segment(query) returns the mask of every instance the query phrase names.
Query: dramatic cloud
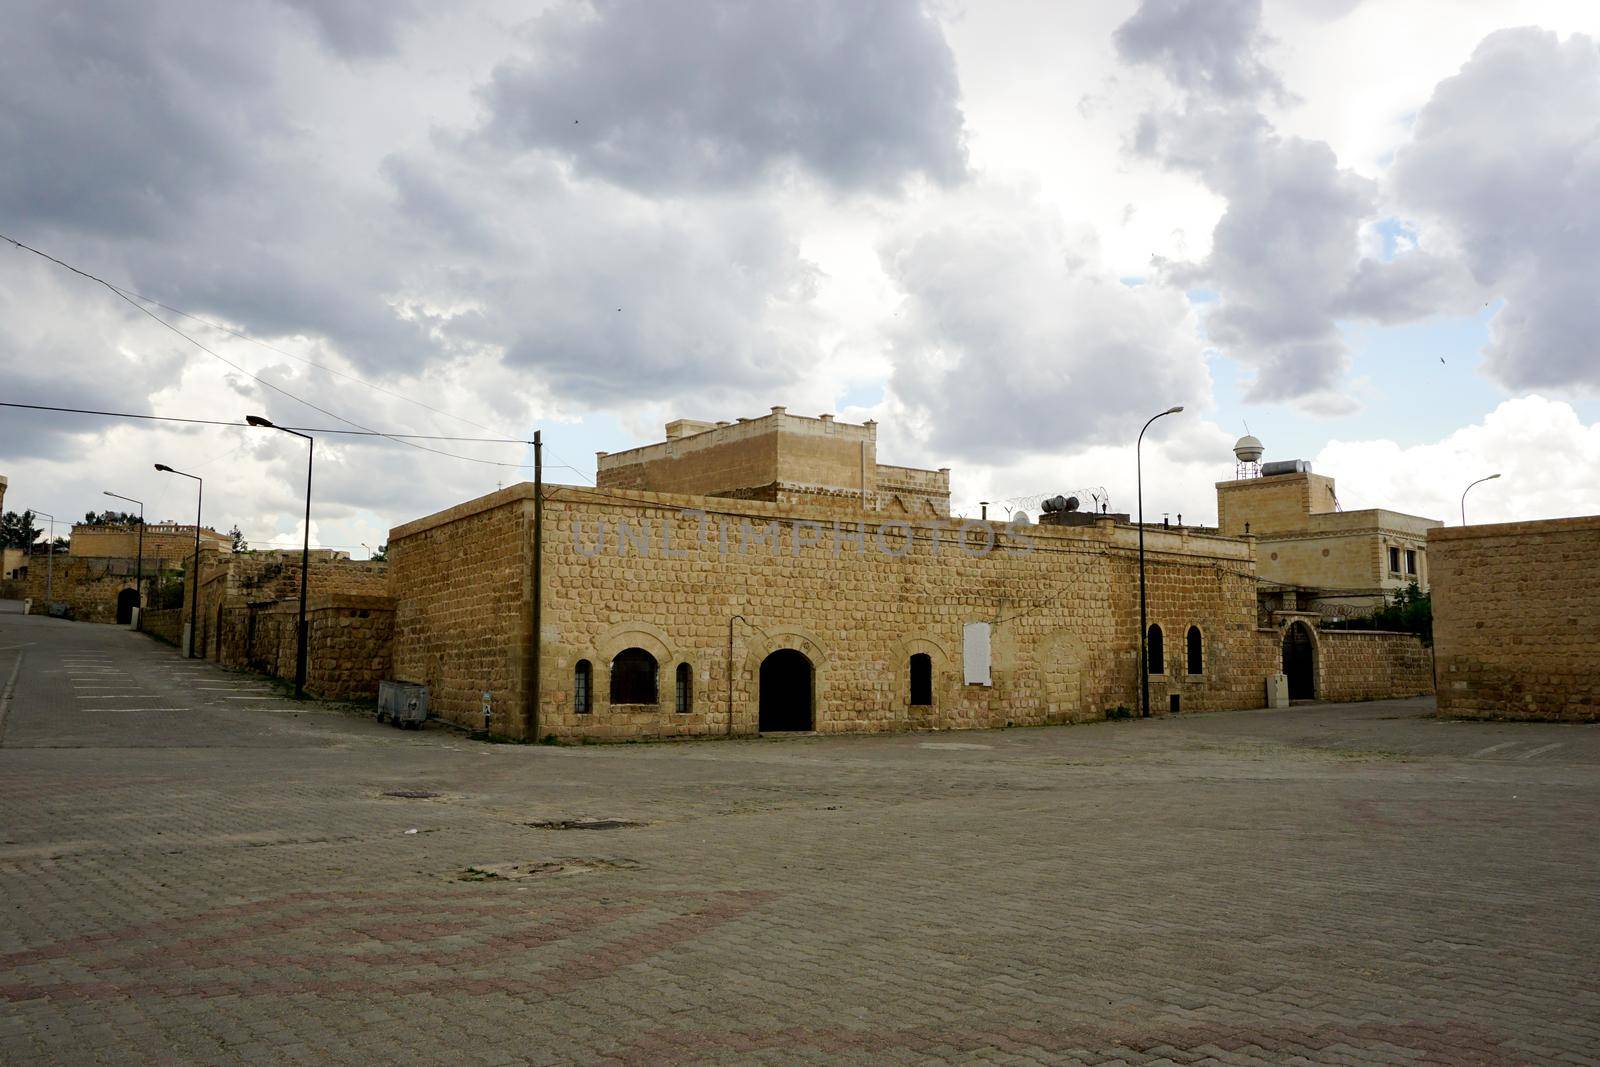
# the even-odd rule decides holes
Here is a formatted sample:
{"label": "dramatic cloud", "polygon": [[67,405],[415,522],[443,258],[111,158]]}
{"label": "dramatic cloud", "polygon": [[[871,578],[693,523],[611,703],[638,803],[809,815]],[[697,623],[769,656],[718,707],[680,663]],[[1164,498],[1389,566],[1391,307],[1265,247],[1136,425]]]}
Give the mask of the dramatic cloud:
{"label": "dramatic cloud", "polygon": [[1511,388],[1600,387],[1600,301],[1595,298],[1595,279],[1600,276],[1600,48],[1593,38],[1576,34],[1563,41],[1545,30],[1521,29],[1496,32],[1484,41],[1458,75],[1442,82],[1417,118],[1412,142],[1400,151],[1394,166],[1394,185],[1406,204],[1455,233],[1476,279],[1507,302],[1494,320],[1486,364],[1490,372]]}
{"label": "dramatic cloud", "polygon": [[916,0],[783,0],[773,3],[730,0],[683,5],[640,0],[595,0],[591,7],[564,6],[533,23],[534,59],[500,65],[484,94],[491,110],[490,134],[501,143],[557,151],[583,172],[641,190],[703,191],[753,183],[781,166],[798,165],[840,188],[890,190],[914,174],[949,183],[966,171],[954,58],[938,25]]}
{"label": "dramatic cloud", "polygon": [[1155,65],[1184,93],[1181,107],[1145,115],[1133,139],[1136,152],[1193,174],[1228,205],[1213,232],[1211,255],[1197,264],[1164,264],[1166,277],[1175,284],[1215,289],[1221,302],[1206,320],[1207,336],[1216,346],[1257,371],[1248,398],[1257,401],[1295,401],[1323,413],[1349,411],[1355,404],[1341,393],[1350,356],[1337,324],[1346,317],[1393,323],[1463,305],[1461,272],[1448,261],[1417,249],[1389,262],[1361,255],[1361,227],[1379,214],[1378,184],[1342,167],[1327,143],[1279,135],[1260,111],[1265,98],[1282,96],[1282,86],[1263,63],[1259,0],[1146,0],[1137,14],[1119,29],[1115,38],[1125,60]]}
{"label": "dramatic cloud", "polygon": [[892,340],[892,395],[927,444],[940,452],[998,462],[1020,451],[1130,438],[1145,417],[1173,403],[1209,401],[1210,384],[1199,350],[1195,320],[1179,294],[1160,286],[1130,287],[1103,270],[1092,236],[1069,233],[1052,210],[1024,198],[991,193],[975,203],[940,203],[936,218],[921,219],[884,248],[885,267],[905,294]]}
{"label": "dramatic cloud", "polygon": [[1261,0],[1146,0],[1135,14],[1117,29],[1114,42],[1125,60],[1160,65],[1181,89],[1224,99],[1254,100],[1264,94],[1283,96],[1283,84],[1258,53],[1264,42],[1259,32]]}
{"label": "dramatic cloud", "polygon": [[1600,483],[1593,475],[1600,466],[1600,424],[1584,424],[1570,404],[1535,395],[1503,402],[1479,422],[1451,433],[1440,441],[1404,447],[1391,441],[1331,441],[1314,459],[1315,470],[1339,477],[1340,497],[1346,508],[1382,507],[1421,514],[1455,525],[1460,522],[1460,495],[1473,480],[1498,472],[1503,477],[1474,489],[1468,503],[1468,517],[1474,524],[1600,513]]}

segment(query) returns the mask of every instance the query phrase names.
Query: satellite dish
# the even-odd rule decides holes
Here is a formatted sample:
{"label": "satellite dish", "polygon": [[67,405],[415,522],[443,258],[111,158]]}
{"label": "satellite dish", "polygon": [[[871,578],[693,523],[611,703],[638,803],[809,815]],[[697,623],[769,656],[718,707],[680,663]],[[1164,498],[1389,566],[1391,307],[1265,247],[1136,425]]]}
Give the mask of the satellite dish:
{"label": "satellite dish", "polygon": [[1010,514],[1010,523],[1017,525],[1028,525],[1031,521],[1029,516],[1026,512],[1018,510]]}

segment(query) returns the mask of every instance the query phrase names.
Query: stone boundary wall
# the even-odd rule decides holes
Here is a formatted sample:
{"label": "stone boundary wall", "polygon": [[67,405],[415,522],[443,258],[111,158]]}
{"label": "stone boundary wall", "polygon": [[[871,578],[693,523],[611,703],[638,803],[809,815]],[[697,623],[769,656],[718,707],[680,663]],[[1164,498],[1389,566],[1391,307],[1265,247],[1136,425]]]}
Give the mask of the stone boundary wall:
{"label": "stone boundary wall", "polygon": [[182,611],[178,609],[146,610],[141,617],[141,631],[174,646],[181,646],[182,634]]}
{"label": "stone boundary wall", "polygon": [[[307,609],[308,644],[306,690],[324,699],[375,701],[380,680],[389,676],[392,653],[394,601],[387,597],[344,594],[309,598]],[[251,670],[293,683],[297,664],[298,598],[224,606],[216,641],[207,650],[207,656],[226,666]]]}
{"label": "stone boundary wall", "polygon": [[1433,692],[1433,660],[1430,650],[1413,634],[1381,631],[1319,630],[1315,636],[1319,654],[1318,699],[1333,702],[1350,702],[1418,696]]}
{"label": "stone boundary wall", "polygon": [[1600,721],[1600,520],[1600,515],[1574,518],[1434,529],[1429,536],[1441,716],[1579,721]]}

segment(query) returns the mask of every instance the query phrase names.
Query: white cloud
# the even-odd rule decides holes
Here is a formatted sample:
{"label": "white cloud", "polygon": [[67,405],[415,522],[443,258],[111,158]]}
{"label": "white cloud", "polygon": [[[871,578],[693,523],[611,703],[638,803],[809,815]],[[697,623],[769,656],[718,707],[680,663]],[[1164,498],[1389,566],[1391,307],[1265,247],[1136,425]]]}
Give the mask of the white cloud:
{"label": "white cloud", "polygon": [[1486,363],[1489,372],[1512,389],[1577,387],[1600,390],[1600,301],[1595,300],[1595,280],[1600,272],[1600,46],[1593,37],[1573,35],[1563,41],[1551,32],[1529,28],[1496,32],[1484,40],[1458,75],[1441,82],[1417,118],[1413,140],[1397,154],[1393,178],[1401,199],[1454,234],[1475,277],[1489,292],[1506,297],[1506,306],[1493,321]]}
{"label": "white cloud", "polygon": [[1600,513],[1600,424],[1584,424],[1570,404],[1534,395],[1503,402],[1478,422],[1455,431],[1439,441],[1405,447],[1388,440],[1330,441],[1313,460],[1314,470],[1338,478],[1340,499],[1346,509],[1380,507],[1440,519],[1453,526],[1460,523],[1460,496],[1471,481],[1498,472],[1503,477],[1475,488],[1468,499],[1468,519],[1473,523],[1515,521]]}

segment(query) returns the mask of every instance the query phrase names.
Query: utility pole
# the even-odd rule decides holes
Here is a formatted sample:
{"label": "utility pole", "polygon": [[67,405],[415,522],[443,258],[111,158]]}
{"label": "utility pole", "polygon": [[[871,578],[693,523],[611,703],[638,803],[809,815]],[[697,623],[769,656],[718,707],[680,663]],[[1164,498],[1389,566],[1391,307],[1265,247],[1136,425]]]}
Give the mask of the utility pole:
{"label": "utility pole", "polygon": [[532,579],[530,678],[531,691],[527,699],[525,715],[525,738],[535,741],[538,737],[541,691],[542,631],[542,521],[543,499],[542,464],[542,432],[536,429],[533,436],[534,460],[534,501]]}

